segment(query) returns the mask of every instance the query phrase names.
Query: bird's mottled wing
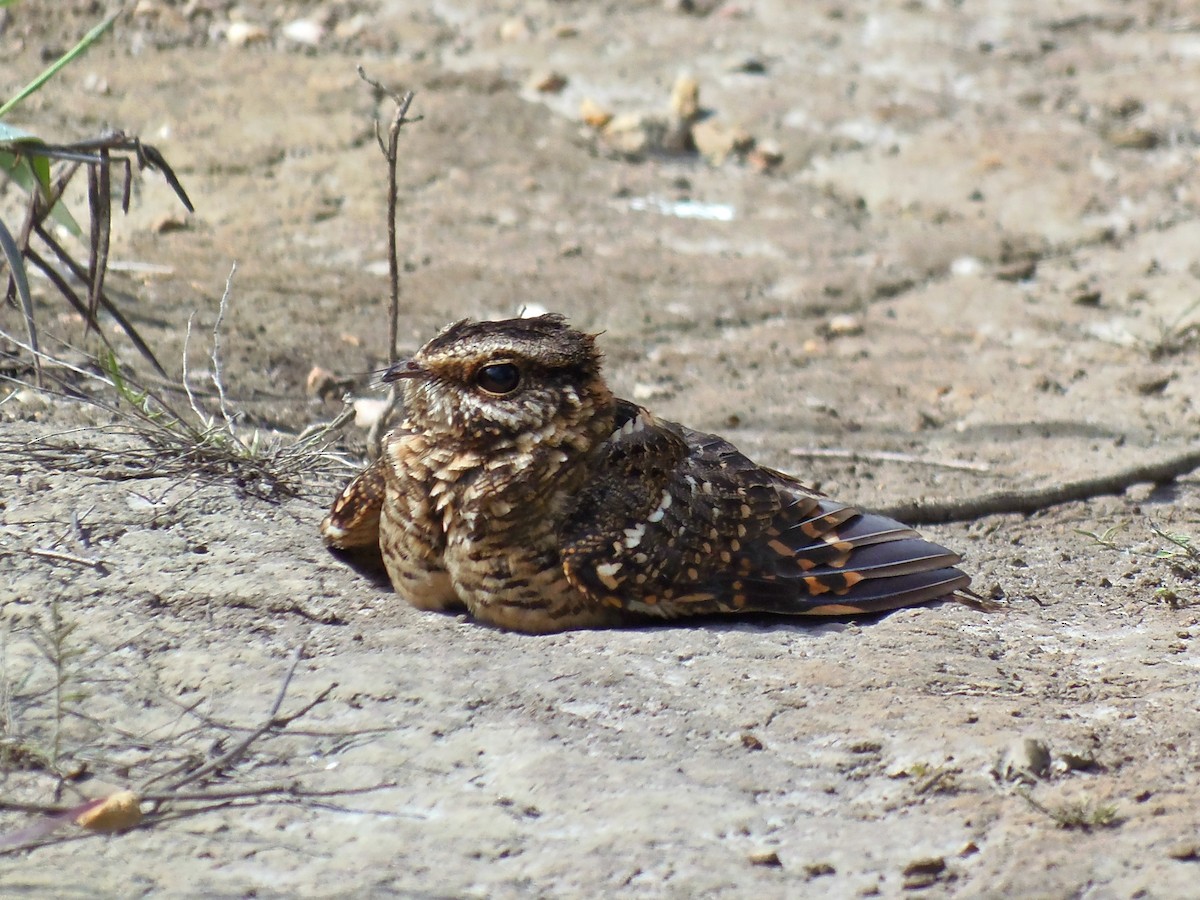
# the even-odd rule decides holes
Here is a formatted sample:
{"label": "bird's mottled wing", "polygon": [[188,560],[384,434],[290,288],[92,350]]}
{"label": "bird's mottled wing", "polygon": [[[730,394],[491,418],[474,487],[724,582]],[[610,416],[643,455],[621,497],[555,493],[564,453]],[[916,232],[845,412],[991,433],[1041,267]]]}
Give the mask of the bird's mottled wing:
{"label": "bird's mottled wing", "polygon": [[606,455],[596,482],[585,491],[563,534],[563,557],[568,579],[597,602],[638,613],[668,617],[717,612],[762,611],[787,614],[834,615],[876,611],[927,602],[967,587],[968,577],[954,568],[958,555],[922,539],[905,525],[824,498],[788,476],[755,464],[725,440],[654,419],[643,410],[622,415],[622,425],[602,449]]}
{"label": "bird's mottled wing", "polygon": [[386,485],[385,476],[386,456],[380,456],[361,473],[349,482],[335,500],[319,528],[326,545],[337,549],[348,550],[377,548],[379,543],[379,526]]}

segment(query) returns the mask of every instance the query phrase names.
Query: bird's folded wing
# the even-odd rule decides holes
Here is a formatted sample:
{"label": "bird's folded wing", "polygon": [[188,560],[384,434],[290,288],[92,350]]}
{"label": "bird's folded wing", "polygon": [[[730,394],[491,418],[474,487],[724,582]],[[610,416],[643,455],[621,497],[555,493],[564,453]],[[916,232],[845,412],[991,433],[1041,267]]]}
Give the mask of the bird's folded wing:
{"label": "bird's folded wing", "polygon": [[321,523],[320,530],[325,543],[331,547],[344,550],[377,547],[379,540],[379,526],[386,485],[385,476],[386,456],[380,456],[361,473],[350,481],[334,501],[329,512]]}
{"label": "bird's folded wing", "polygon": [[719,437],[693,432],[640,411],[628,416],[603,449],[608,457],[598,469],[605,474],[586,490],[560,537],[567,580],[597,603],[664,618],[716,612],[757,611],[804,615],[839,615],[883,610],[927,602],[966,588],[970,578],[953,567],[959,556],[919,537],[915,531],[893,520],[869,514],[821,496],[788,477],[757,465]]}

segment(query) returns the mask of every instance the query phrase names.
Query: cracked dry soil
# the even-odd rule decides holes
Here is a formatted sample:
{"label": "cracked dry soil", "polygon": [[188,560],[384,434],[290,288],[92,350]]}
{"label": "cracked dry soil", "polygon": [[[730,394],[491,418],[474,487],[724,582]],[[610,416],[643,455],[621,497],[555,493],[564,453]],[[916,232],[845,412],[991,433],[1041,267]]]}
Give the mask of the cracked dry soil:
{"label": "cracked dry soil", "polygon": [[[304,390],[313,365],[354,380],[361,395],[386,356],[385,171],[373,140],[375,100],[353,69],[418,93],[400,148],[401,345],[411,349],[447,321],[545,306],[603,335],[613,387],[669,418],[726,435],[753,457],[862,505],[1053,483],[1164,456],[1195,443],[1199,422],[1198,19],[1194,4],[1017,0],[991,4],[852,2],[377,2],[189,3],[143,0],[94,51],[49,84],[12,121],[56,139],[85,138],[112,124],[160,147],[198,206],[187,219],[152,172],[139,181],[129,215],[115,221],[112,283],[127,292],[126,309],[178,379],[188,318],[196,314],[189,369],[204,380],[208,337],[231,262],[239,263],[224,329],[226,383],[246,426],[294,432],[339,410]],[[55,608],[70,626],[70,710],[59,728],[60,768],[123,787],[185,755],[213,759],[212,722],[252,729],[267,712],[294,647],[305,648],[284,711],[337,687],[301,720],[258,743],[223,782],[228,789],[294,782],[316,792],[378,786],[366,794],[234,804],[144,829],[0,857],[5,896],[589,895],[1191,897],[1200,868],[1196,580],[1148,525],[1200,537],[1198,477],[1078,504],[927,529],[934,540],[962,550],[979,591],[1006,599],[997,614],[946,604],[855,622],[739,621],[529,638],[414,610],[325,553],[315,528],[342,475],[312,472],[297,498],[262,500],[232,480],[170,473],[135,480],[100,463],[140,447],[98,410],[6,385],[0,408],[0,600],[4,621],[5,742],[45,748],[55,737],[50,665],[32,640]],[[664,109],[681,68],[694,75],[711,121],[740,126],[783,159],[766,173],[735,157],[716,167],[689,155],[620,156],[579,121],[583,99],[617,113]],[[9,7],[0,36],[0,95],[9,95],[99,18],[96,3]],[[48,802],[53,791],[46,768],[9,752],[2,793],[11,801]],[[38,313],[45,331],[78,342],[83,329],[41,284]],[[811,458],[792,451],[824,448],[910,453],[922,463]],[[4,811],[4,833],[27,826],[29,813]],[[90,566],[32,551],[49,549],[102,561]],[[3,328],[21,334],[17,312],[4,307]],[[935,464],[966,459],[982,472]]]}

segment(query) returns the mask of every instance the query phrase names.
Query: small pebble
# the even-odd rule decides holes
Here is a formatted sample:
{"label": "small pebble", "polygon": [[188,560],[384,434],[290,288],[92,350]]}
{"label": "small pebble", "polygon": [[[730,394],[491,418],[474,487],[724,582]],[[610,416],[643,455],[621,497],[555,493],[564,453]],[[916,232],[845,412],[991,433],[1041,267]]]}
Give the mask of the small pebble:
{"label": "small pebble", "polygon": [[331,391],[336,383],[336,379],[332,372],[320,366],[314,366],[307,375],[306,382],[306,392],[309,396],[323,397]]}
{"label": "small pebble", "polygon": [[726,70],[733,73],[758,74],[763,74],[767,72],[767,67],[764,61],[758,57],[754,56],[747,57],[739,57],[732,59],[726,63]]}
{"label": "small pebble", "polygon": [[1175,844],[1167,849],[1167,857],[1180,861],[1200,861],[1200,842],[1193,840],[1187,840]]}
{"label": "small pebble", "polygon": [[228,27],[225,36],[226,40],[231,46],[240,47],[262,42],[267,40],[269,36],[268,30],[261,26],[245,22],[231,22]]}
{"label": "small pebble", "polygon": [[864,324],[860,317],[850,314],[840,314],[832,317],[827,323],[826,330],[829,335],[837,337],[852,336],[862,334],[864,330]]}
{"label": "small pebble", "polygon": [[355,425],[360,428],[369,429],[381,418],[388,405],[387,400],[372,398],[359,398],[352,402],[355,413]]}
{"label": "small pebble", "polygon": [[689,75],[680,75],[676,80],[672,88],[670,104],[672,113],[675,117],[683,121],[690,122],[698,116],[700,111],[699,98],[699,84],[696,78]]}
{"label": "small pebble", "polygon": [[757,736],[750,732],[742,732],[739,737],[741,744],[745,749],[753,751],[760,751],[764,749],[763,743]]}
{"label": "small pebble", "polygon": [[772,141],[765,141],[757,144],[747,155],[746,159],[748,164],[756,171],[763,173],[769,172],[782,163],[784,157],[781,149],[778,144]]}
{"label": "small pebble", "polygon": [[945,871],[947,865],[942,857],[930,857],[916,859],[909,863],[902,871],[904,877],[903,886],[904,890],[913,890],[928,887],[936,883]]}
{"label": "small pebble", "polygon": [[613,119],[613,113],[590,99],[584,99],[580,106],[580,118],[587,125],[595,129],[604,129]]}
{"label": "small pebble", "polygon": [[1001,781],[1010,782],[1017,781],[1031,783],[1045,776],[1049,771],[1052,759],[1048,745],[1038,738],[1026,737],[1017,740],[1005,750],[993,771]]}
{"label": "small pebble", "polygon": [[754,147],[754,138],[741,127],[727,125],[715,119],[705,119],[692,125],[691,136],[698,152],[712,165],[719,166],[731,155],[737,153],[746,153]]}
{"label": "small pebble", "polygon": [[281,33],[284,38],[294,43],[309,47],[317,47],[325,36],[325,28],[320,24],[310,19],[298,19],[285,24],[282,28]]}
{"label": "small pebble", "polygon": [[1138,382],[1135,387],[1138,394],[1145,396],[1149,396],[1162,394],[1173,379],[1175,374],[1171,373],[1163,376],[1157,376]]}
{"label": "small pebble", "polygon": [[95,73],[88,73],[84,78],[82,86],[85,91],[96,94],[106,96],[111,93],[111,89],[107,80]]}
{"label": "small pebble", "polygon": [[514,17],[505,20],[499,27],[498,34],[500,40],[510,43],[529,40],[532,33],[529,24],[524,18]]}
{"label": "small pebble", "polygon": [[620,153],[635,156],[657,147],[661,147],[668,126],[664,119],[641,113],[625,113],[612,118],[604,128],[602,133],[605,141],[610,147]]}
{"label": "small pebble", "polygon": [[568,83],[567,77],[559,72],[551,71],[542,71],[534,74],[529,81],[529,86],[534,90],[540,93],[560,93]]}
{"label": "small pebble", "polygon": [[768,867],[781,867],[782,863],[776,851],[772,850],[753,851],[748,856],[748,860],[754,865]]}
{"label": "small pebble", "polygon": [[140,823],[142,817],[139,798],[131,791],[125,790],[112,794],[96,805],[91,806],[75,818],[76,824],[91,831],[106,833],[119,832],[133,827]]}
{"label": "small pebble", "polygon": [[950,269],[951,274],[961,277],[972,276],[977,275],[982,269],[982,264],[979,259],[971,256],[964,256],[957,258],[951,262]]}
{"label": "small pebble", "polygon": [[1002,265],[995,270],[995,276],[998,280],[1010,282],[1028,281],[1036,275],[1037,262],[1036,258],[1026,260],[1020,260]]}
{"label": "small pebble", "polygon": [[1120,149],[1149,150],[1155,148],[1162,141],[1159,133],[1151,129],[1135,127],[1128,128],[1117,129],[1108,133],[1107,137],[1110,144]]}

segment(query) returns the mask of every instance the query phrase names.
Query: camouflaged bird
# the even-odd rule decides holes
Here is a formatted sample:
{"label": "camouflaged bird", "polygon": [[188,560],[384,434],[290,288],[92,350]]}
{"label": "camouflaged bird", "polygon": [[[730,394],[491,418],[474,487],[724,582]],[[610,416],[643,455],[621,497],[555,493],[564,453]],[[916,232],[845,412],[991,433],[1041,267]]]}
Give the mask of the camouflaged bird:
{"label": "camouflaged bird", "polygon": [[478,620],[527,633],[614,626],[702,614],[758,612],[804,615],[869,613],[928,602],[966,590],[970,578],[955,567],[960,555],[927,541],[899,522],[832,501],[786,474],[757,465],[724,439],[660,419],[632,402],[615,398],[603,379],[595,336],[575,331],[557,314],[532,318],[452,324],[407,360],[386,371],[384,381],[403,381],[406,419],[389,437],[383,455],[345,488],[320,527],[325,540],[334,549],[378,548],[395,591],[421,610],[465,608]]}

